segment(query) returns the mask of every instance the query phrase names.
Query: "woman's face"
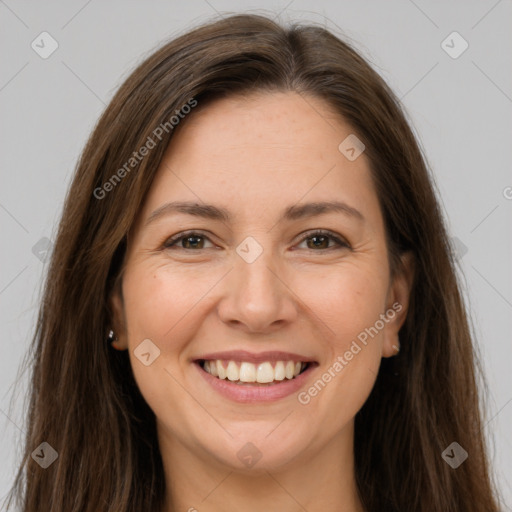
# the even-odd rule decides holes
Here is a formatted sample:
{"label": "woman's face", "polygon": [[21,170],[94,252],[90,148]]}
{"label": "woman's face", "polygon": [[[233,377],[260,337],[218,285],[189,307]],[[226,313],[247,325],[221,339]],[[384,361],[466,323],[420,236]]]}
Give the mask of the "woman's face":
{"label": "woman's face", "polygon": [[[235,468],[284,469],[289,463],[306,462],[333,442],[352,443],[354,417],[370,394],[382,358],[396,354],[397,335],[407,309],[408,281],[402,274],[391,281],[383,220],[365,153],[355,146],[351,128],[318,98],[290,93],[262,93],[220,100],[190,114],[176,132],[159,169],[129,241],[121,295],[113,296],[119,344],[128,349],[135,378],[144,398],[156,415],[160,443],[170,449],[183,450],[200,460]],[[312,204],[339,202],[337,209]],[[186,205],[171,207],[175,201]]]}

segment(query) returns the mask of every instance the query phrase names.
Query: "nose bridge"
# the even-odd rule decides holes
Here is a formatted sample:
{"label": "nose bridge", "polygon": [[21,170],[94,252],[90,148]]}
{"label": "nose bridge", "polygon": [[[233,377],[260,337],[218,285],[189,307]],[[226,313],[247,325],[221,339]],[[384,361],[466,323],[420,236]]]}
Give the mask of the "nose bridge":
{"label": "nose bridge", "polygon": [[260,293],[264,293],[272,296],[276,295],[273,292],[277,284],[275,273],[270,270],[275,266],[275,262],[272,262],[271,250],[263,252],[258,258],[251,262],[243,260],[237,262],[236,266],[241,279],[240,284],[244,285],[241,289],[253,295]]}
{"label": "nose bridge", "polygon": [[271,269],[276,266],[273,257],[273,252],[269,243],[265,243],[260,236],[261,243],[253,237],[249,236],[240,243],[236,250],[238,257],[235,266],[235,270],[238,283],[237,287],[238,293],[242,293],[250,306],[253,301],[253,306],[261,309],[264,304],[271,306],[271,302],[276,300],[279,293],[279,284],[275,274]]}
{"label": "nose bridge", "polygon": [[260,241],[250,235],[237,246],[234,264],[219,311],[223,321],[233,323],[244,324],[246,328],[252,331],[263,330],[273,325],[293,318],[294,309],[290,293],[279,274],[280,265],[274,261],[274,254],[269,242],[265,247],[261,236]]}

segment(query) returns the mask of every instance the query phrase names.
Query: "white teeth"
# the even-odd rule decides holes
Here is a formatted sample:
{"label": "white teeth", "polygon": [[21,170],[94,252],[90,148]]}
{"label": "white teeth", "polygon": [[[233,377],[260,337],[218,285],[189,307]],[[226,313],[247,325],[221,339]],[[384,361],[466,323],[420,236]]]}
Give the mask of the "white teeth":
{"label": "white teeth", "polygon": [[[289,380],[300,374],[302,370],[306,367],[306,363],[290,361],[278,361],[274,364],[268,361],[256,365],[249,362],[243,362],[215,360],[204,361],[203,369],[212,375],[222,380],[227,379],[232,382],[243,383],[256,383],[267,384],[276,381],[283,381],[285,378]],[[223,363],[227,363],[226,367]]]}
{"label": "white teeth", "polygon": [[274,379],[278,381],[281,381],[285,379],[285,367],[283,362],[282,361],[278,361],[274,369]]}
{"label": "white teeth", "polygon": [[295,366],[293,362],[294,361],[289,361],[286,363],[285,370],[285,375],[287,379],[292,379],[294,375]]}
{"label": "white teeth", "polygon": [[233,361],[229,361],[227,368],[226,373],[228,380],[232,381],[236,381],[239,380],[239,369],[237,364]]}
{"label": "white teeth", "polygon": [[225,379],[226,377],[226,371],[223,366],[222,363],[222,361],[218,360],[215,362],[214,360],[213,363],[216,363],[217,370],[219,379]]}
{"label": "white teeth", "polygon": [[274,381],[274,370],[270,362],[265,362],[258,365],[256,381],[259,383],[268,383]]}
{"label": "white teeth", "polygon": [[246,362],[242,362],[240,366],[239,379],[243,382],[256,382],[256,368],[254,364]]}

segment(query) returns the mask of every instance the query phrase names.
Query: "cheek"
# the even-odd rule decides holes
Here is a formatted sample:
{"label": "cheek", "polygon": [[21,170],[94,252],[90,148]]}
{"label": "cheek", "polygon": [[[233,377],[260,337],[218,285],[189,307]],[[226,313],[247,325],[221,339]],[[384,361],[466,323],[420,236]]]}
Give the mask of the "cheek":
{"label": "cheek", "polygon": [[384,310],[388,283],[385,271],[376,266],[354,265],[347,265],[341,271],[331,273],[329,277],[315,280],[315,288],[309,288],[309,293],[302,292],[307,299],[308,305],[328,328],[323,329],[322,344],[323,359],[317,379],[309,389],[305,390],[299,402],[325,419],[331,433],[354,417],[366,400],[375,382],[382,356],[382,329],[375,330],[375,326]]}
{"label": "cheek", "polygon": [[[186,338],[187,329],[193,329],[194,323],[190,321],[194,316],[194,308],[206,295],[216,281],[211,273],[199,279],[192,273],[186,270],[176,272],[164,267],[156,268],[146,268],[142,266],[125,276],[123,290],[125,301],[125,308],[130,344],[133,349],[140,338],[151,338],[161,345],[161,349],[167,352],[178,348],[179,341]],[[171,340],[173,345],[168,346]]]}
{"label": "cheek", "polygon": [[[186,382],[182,361],[187,355],[187,349],[189,342],[197,332],[198,320],[197,316],[205,302],[201,300],[212,287],[217,279],[207,276],[202,279],[194,279],[192,274],[186,271],[172,272],[167,268],[140,265],[125,273],[123,280],[123,293],[130,359],[135,380],[141,393],[151,409],[167,426],[171,426],[175,434],[186,437],[187,433],[194,426],[186,423],[191,415],[188,411],[194,410],[195,404],[185,391],[181,383]],[[139,360],[136,354],[138,345],[147,338],[158,347],[159,354],[150,365],[146,366]],[[174,417],[182,418],[182,422],[173,421]]]}
{"label": "cheek", "polygon": [[374,325],[384,310],[388,283],[385,270],[368,260],[346,263],[326,272],[297,273],[291,287],[308,307],[310,323],[314,323],[320,335],[315,341],[319,345],[320,366],[315,378],[297,394],[296,422],[284,423],[281,427],[281,438],[270,441],[278,444],[283,439],[294,439],[296,424],[301,424],[303,430],[312,441],[308,453],[314,454],[326,439],[333,438],[350,423],[366,401],[374,385],[381,359],[380,333],[374,337],[368,336],[364,341],[365,330]]}
{"label": "cheek", "polygon": [[317,275],[301,276],[297,278],[296,285],[297,293],[315,314],[323,325],[322,334],[325,338],[324,342],[331,358],[348,350],[352,342],[361,333],[374,324],[384,310],[388,283],[384,272],[378,266],[359,265],[348,263],[339,268],[330,270],[328,274],[321,277]]}
{"label": "cheek", "polygon": [[[196,297],[201,291],[191,286],[186,286],[186,281],[176,273],[166,272],[161,268],[155,268],[148,265],[138,265],[125,274],[123,281],[123,293],[128,343],[135,377],[140,383],[141,389],[147,387],[152,379],[166,381],[171,377],[166,377],[162,373],[167,367],[174,374],[176,370],[174,363],[182,352],[187,339],[187,330],[191,329],[193,324],[187,314],[191,312]],[[137,360],[138,348],[143,341],[149,339],[157,348],[158,355],[150,365],[146,367]]]}

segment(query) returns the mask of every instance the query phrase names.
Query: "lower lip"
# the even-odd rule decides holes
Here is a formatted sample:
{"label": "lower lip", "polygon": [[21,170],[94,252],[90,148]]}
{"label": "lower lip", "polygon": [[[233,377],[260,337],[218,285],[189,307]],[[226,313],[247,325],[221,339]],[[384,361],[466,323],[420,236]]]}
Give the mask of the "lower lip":
{"label": "lower lip", "polygon": [[316,365],[310,363],[307,369],[296,377],[290,380],[286,379],[275,384],[266,386],[254,385],[240,385],[233,382],[215,377],[204,370],[196,361],[194,365],[198,370],[201,375],[211,387],[222,395],[234,401],[243,403],[270,402],[279,400],[295,393],[303,386]]}

